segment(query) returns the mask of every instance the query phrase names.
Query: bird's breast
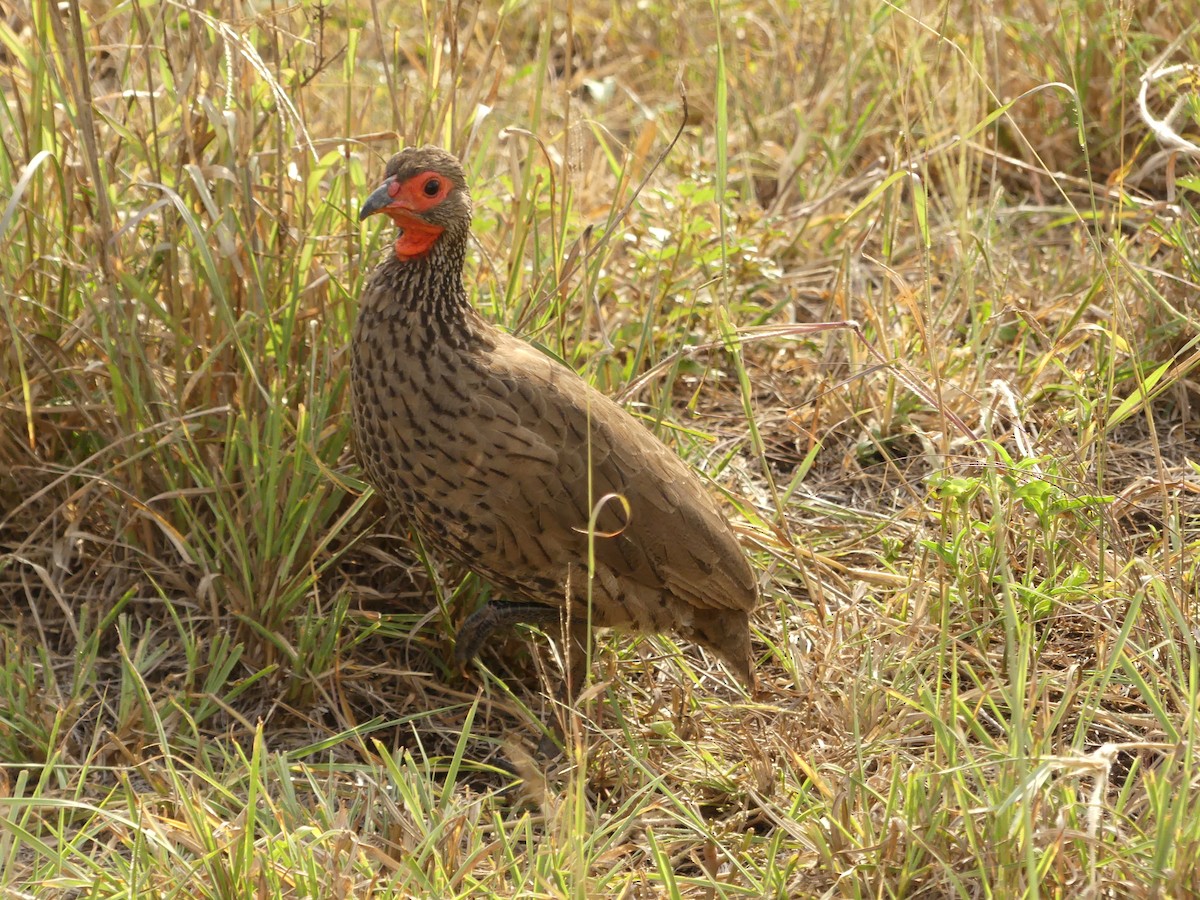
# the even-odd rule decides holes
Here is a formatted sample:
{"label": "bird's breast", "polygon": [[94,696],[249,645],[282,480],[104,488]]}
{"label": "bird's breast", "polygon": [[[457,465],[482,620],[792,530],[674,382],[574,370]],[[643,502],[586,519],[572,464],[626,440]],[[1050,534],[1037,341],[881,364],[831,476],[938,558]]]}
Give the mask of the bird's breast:
{"label": "bird's breast", "polygon": [[443,342],[426,340],[421,323],[377,322],[355,339],[352,366],[355,435],[369,480],[389,499],[411,515],[421,506],[442,510],[471,502],[460,494],[470,493],[477,480],[474,476],[487,464],[489,450],[482,431],[475,424],[484,386],[475,370],[463,362],[461,349]]}

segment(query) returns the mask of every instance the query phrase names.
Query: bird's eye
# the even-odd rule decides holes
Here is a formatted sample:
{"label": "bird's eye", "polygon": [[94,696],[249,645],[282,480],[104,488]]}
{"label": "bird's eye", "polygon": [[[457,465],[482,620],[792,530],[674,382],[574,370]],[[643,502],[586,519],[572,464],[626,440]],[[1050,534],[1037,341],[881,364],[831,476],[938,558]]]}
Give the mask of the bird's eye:
{"label": "bird's eye", "polygon": [[441,191],[441,182],[436,178],[431,178],[425,182],[423,189],[425,195],[429,197],[435,197]]}

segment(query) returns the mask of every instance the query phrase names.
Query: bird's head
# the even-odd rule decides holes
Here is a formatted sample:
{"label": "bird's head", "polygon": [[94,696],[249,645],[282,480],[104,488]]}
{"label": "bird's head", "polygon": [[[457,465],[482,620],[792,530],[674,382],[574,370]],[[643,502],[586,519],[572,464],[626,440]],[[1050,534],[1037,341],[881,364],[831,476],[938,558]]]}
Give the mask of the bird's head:
{"label": "bird's head", "polygon": [[427,256],[439,241],[460,243],[466,240],[471,220],[472,206],[462,166],[454,156],[438,147],[405,148],[387,163],[384,182],[367,197],[360,211],[360,221],[375,213],[386,214],[401,230],[395,245],[395,255],[404,262]]}

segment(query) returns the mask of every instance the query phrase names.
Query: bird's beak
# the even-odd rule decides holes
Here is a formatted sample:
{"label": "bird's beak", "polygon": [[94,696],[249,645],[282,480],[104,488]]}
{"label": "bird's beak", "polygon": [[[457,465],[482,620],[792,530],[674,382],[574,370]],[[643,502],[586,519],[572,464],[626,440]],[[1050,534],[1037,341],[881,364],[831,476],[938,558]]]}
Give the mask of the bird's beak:
{"label": "bird's beak", "polygon": [[384,182],[368,196],[360,210],[359,218],[360,222],[369,216],[380,211],[395,201],[391,191],[395,179],[389,178]]}

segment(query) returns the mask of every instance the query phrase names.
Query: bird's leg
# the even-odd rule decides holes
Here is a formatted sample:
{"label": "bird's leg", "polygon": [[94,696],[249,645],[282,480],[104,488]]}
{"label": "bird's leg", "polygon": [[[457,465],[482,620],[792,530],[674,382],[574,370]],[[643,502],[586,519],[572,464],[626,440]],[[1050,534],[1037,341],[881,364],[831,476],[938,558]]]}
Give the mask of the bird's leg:
{"label": "bird's leg", "polygon": [[461,666],[475,657],[495,631],[518,624],[531,624],[544,627],[560,620],[560,610],[552,606],[530,603],[497,603],[489,602],[469,616],[458,629],[456,637],[455,658]]}
{"label": "bird's leg", "polygon": [[562,610],[553,606],[529,603],[495,603],[489,602],[469,616],[460,627],[456,635],[455,658],[462,665],[474,658],[497,630],[519,624],[539,625],[562,643],[566,678],[556,691],[560,715],[553,716],[549,726],[552,733],[544,736],[538,746],[538,755],[544,757],[556,756],[566,733],[561,714],[567,712],[582,689],[586,675],[590,634],[586,622],[574,619],[564,622]]}

